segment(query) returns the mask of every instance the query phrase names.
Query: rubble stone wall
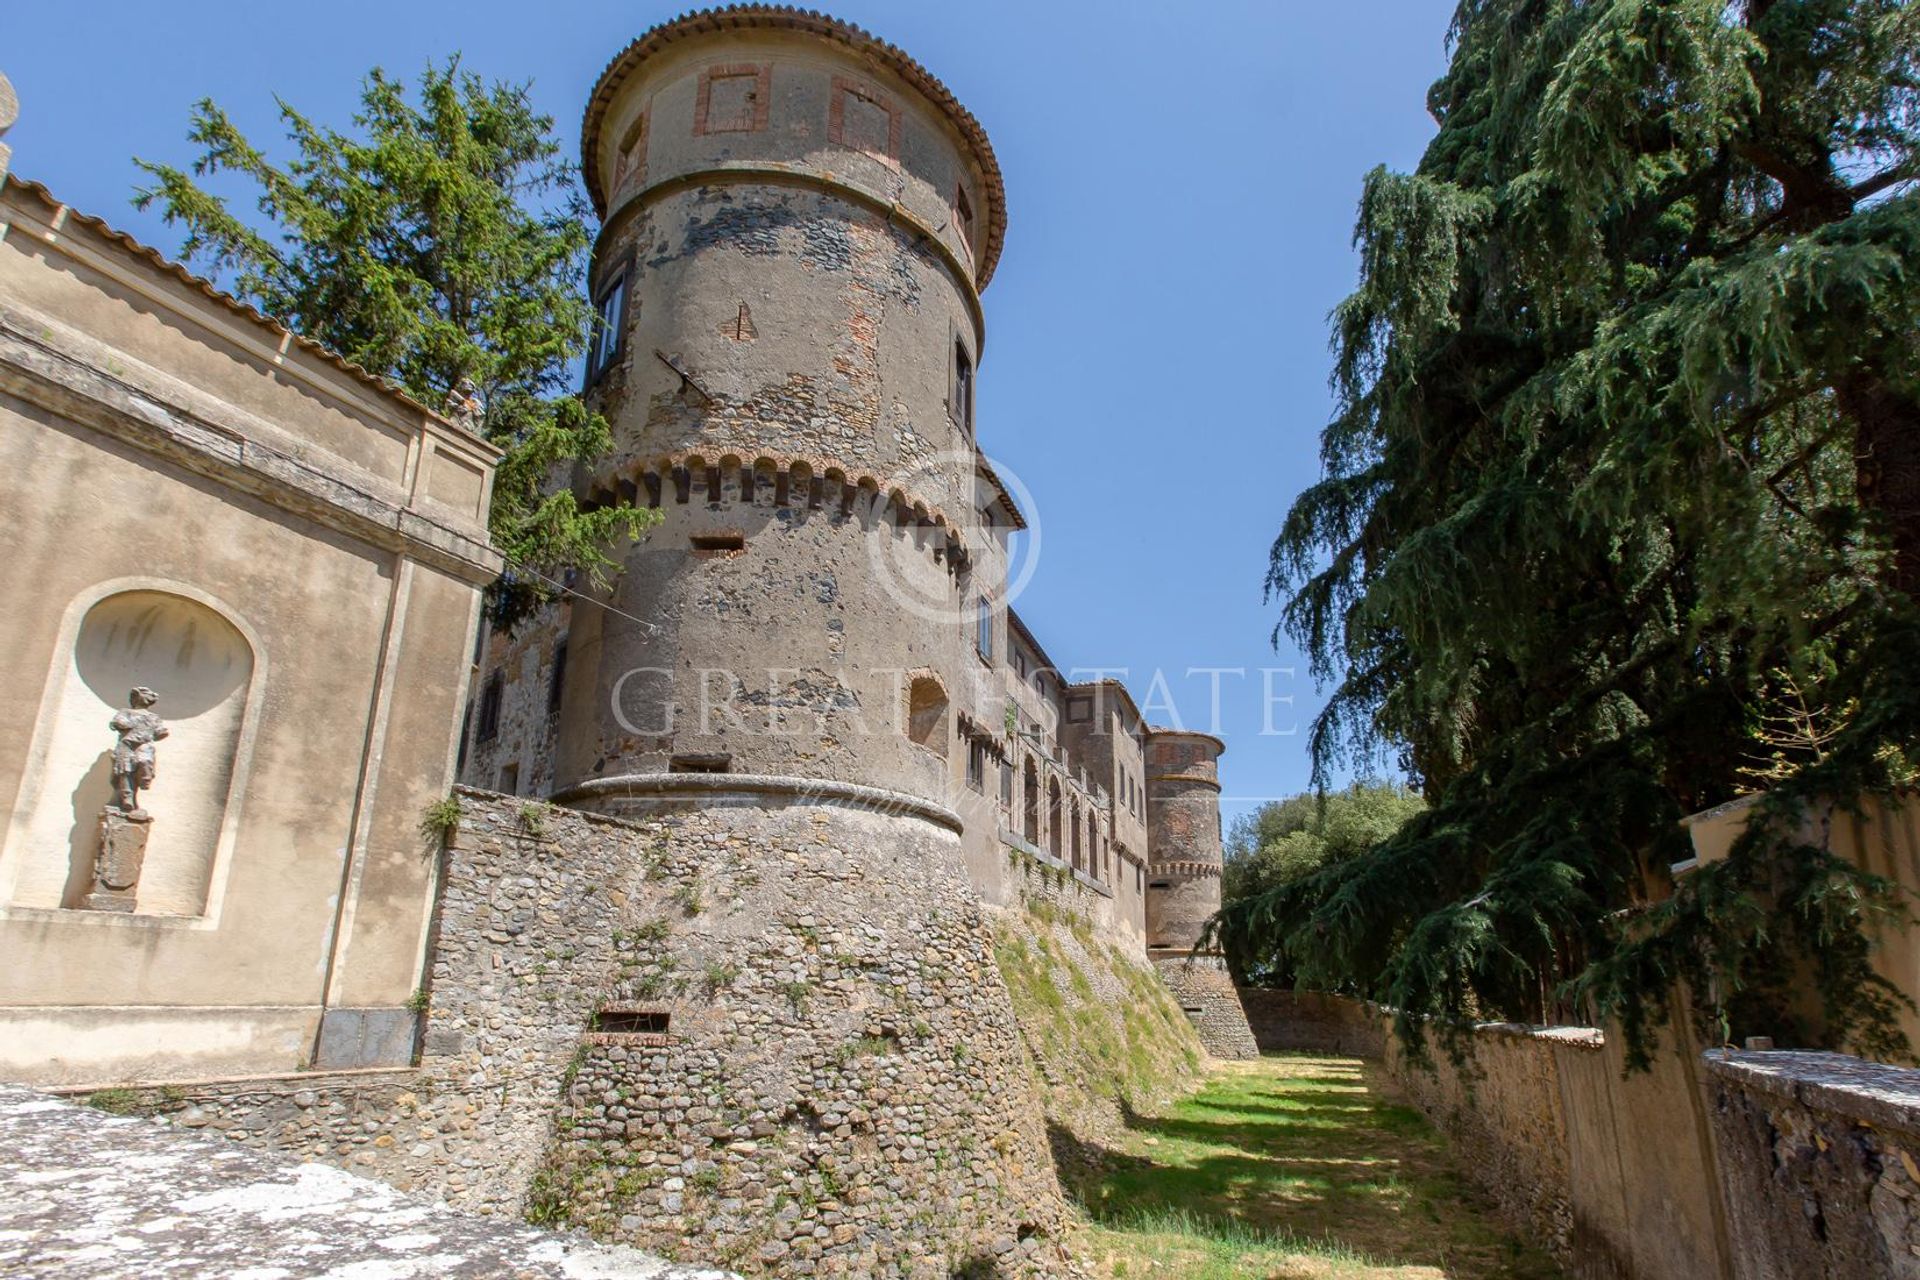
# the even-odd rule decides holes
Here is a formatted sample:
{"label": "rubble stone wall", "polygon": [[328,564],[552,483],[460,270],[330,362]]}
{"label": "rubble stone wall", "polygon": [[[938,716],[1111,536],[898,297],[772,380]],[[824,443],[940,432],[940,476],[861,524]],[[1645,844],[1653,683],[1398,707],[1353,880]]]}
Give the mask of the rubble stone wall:
{"label": "rubble stone wall", "polygon": [[288,1148],[445,1196],[457,1206],[588,1228],[595,1236],[760,1274],[939,1275],[986,1263],[1012,1275],[1054,1267],[1063,1213],[1040,1107],[983,912],[958,870],[957,836],[922,818],[827,804],[713,796],[642,819],[613,819],[505,797],[462,791],[463,817],[449,842],[421,1067],[413,1073],[344,1073],[125,1092],[95,1101],[130,1110],[158,1110],[248,1144]]}
{"label": "rubble stone wall", "polygon": [[1714,1132],[1727,1210],[1735,1280],[1770,1280],[1774,1277],[1840,1280],[1844,1277],[1920,1277],[1920,1073],[1827,1052],[1715,1052],[1704,1057]]}
{"label": "rubble stone wall", "polygon": [[1261,1053],[1222,956],[1201,953],[1194,955],[1166,955],[1154,957],[1152,964],[1192,1023],[1208,1054],[1221,1059],[1255,1059]]}
{"label": "rubble stone wall", "polygon": [[1384,1056],[1386,1027],[1376,1006],[1350,998],[1316,992],[1244,987],[1237,992],[1260,1052],[1273,1053],[1296,1052],[1325,1053],[1377,1058]]}

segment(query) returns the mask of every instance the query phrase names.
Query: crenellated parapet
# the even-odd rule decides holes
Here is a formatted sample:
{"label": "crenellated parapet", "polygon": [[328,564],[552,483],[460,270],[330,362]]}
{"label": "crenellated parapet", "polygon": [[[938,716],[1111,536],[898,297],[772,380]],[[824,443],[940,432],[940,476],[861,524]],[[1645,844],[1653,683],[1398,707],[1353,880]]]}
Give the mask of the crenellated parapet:
{"label": "crenellated parapet", "polygon": [[867,471],[810,455],[719,453],[683,451],[629,463],[595,480],[584,503],[590,510],[610,506],[635,506],[656,509],[676,505],[741,505],[827,512],[866,523],[921,531],[934,558],[958,569],[970,560],[966,530],[935,501]]}

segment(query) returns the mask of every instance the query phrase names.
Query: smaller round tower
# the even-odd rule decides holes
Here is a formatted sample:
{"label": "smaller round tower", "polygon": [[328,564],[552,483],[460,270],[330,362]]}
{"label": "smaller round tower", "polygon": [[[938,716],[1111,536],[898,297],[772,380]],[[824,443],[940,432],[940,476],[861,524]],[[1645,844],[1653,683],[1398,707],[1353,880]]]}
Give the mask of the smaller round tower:
{"label": "smaller round tower", "polygon": [[1207,1052],[1222,1058],[1253,1058],[1260,1053],[1222,954],[1215,948],[1199,949],[1208,922],[1221,908],[1223,865],[1218,759],[1226,745],[1211,734],[1165,729],[1148,729],[1145,747],[1148,844],[1148,890],[1145,908],[1149,958],[1192,1021]]}
{"label": "smaller round tower", "polygon": [[1198,944],[1207,922],[1220,908],[1223,865],[1217,762],[1226,745],[1210,734],[1149,728],[1145,754],[1148,829],[1149,885],[1146,907],[1147,942],[1152,951],[1191,952]]}

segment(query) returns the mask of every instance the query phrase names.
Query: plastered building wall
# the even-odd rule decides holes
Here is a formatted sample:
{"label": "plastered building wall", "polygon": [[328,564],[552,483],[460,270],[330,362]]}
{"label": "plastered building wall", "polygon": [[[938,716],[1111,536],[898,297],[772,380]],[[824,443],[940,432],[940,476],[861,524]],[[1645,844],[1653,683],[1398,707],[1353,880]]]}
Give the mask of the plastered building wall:
{"label": "plastered building wall", "polygon": [[[14,174],[0,190],[0,582],[12,603],[0,632],[0,892],[0,1075],[39,1081],[285,1070],[316,1062],[408,1061],[435,871],[418,819],[450,782],[465,664],[481,588],[499,568],[484,531],[494,448],[265,320]],[[158,744],[148,856],[130,912],[83,910],[115,736],[107,722],[135,683],[152,687],[174,732]]]}

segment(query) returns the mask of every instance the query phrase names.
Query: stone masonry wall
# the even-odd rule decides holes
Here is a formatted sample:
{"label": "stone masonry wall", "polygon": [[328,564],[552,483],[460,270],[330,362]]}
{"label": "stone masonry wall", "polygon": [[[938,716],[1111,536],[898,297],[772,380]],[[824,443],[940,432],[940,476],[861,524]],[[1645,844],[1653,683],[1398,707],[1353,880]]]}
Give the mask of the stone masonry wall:
{"label": "stone masonry wall", "polygon": [[1386,1029],[1377,1007],[1350,998],[1314,992],[1244,987],[1237,990],[1252,1033],[1261,1052],[1310,1052],[1378,1058],[1384,1055]]}
{"label": "stone masonry wall", "polygon": [[967,888],[953,834],[923,820],[825,805],[711,804],[632,822],[462,791],[463,817],[448,843],[421,1068],[413,1073],[354,1073],[119,1092],[95,1101],[127,1110],[163,1111],[248,1145],[284,1148],[444,1196],[456,1206],[585,1227],[596,1236],[759,1274],[855,1275],[1058,1274],[1063,1214],[1041,1112],[982,910]]}
{"label": "stone masonry wall", "polygon": [[1225,1059],[1255,1059],[1261,1054],[1222,956],[1203,954],[1188,956],[1155,956],[1153,966],[1194,1025],[1203,1045],[1213,1057]]}
{"label": "stone masonry wall", "polygon": [[1884,1066],[1829,1052],[1712,1052],[1705,1056],[1713,1127],[1727,1207],[1734,1280],[1849,1280],[1853,1277],[1920,1277],[1920,1071]]}

